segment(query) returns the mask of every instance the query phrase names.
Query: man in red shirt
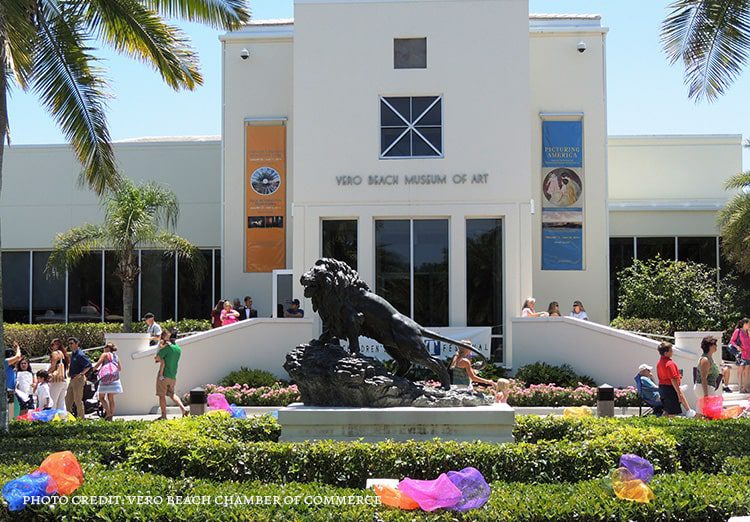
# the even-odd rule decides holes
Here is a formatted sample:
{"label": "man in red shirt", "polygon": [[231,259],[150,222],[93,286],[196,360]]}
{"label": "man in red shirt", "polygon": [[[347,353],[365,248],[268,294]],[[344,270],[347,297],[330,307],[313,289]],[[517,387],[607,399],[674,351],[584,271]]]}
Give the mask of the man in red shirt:
{"label": "man in red shirt", "polygon": [[686,412],[691,410],[688,402],[680,388],[681,375],[679,369],[676,364],[672,359],[672,344],[663,341],[659,346],[658,350],[661,356],[657,366],[657,371],[659,391],[664,409],[664,413],[668,416],[680,415],[682,412],[680,405],[684,406]]}

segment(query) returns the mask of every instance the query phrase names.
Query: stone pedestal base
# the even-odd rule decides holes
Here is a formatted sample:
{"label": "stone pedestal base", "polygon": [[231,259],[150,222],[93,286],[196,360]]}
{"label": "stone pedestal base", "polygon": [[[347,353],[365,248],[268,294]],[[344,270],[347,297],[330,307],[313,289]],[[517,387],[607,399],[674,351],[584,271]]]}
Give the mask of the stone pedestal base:
{"label": "stone pedestal base", "polygon": [[514,442],[512,432],[515,422],[515,411],[505,403],[488,406],[434,408],[404,407],[380,408],[316,407],[296,403],[279,410],[278,418],[282,427],[281,442],[295,442],[309,440],[328,440],[351,441],[361,439],[367,442],[376,442],[388,439],[399,441],[440,439],[458,441]]}

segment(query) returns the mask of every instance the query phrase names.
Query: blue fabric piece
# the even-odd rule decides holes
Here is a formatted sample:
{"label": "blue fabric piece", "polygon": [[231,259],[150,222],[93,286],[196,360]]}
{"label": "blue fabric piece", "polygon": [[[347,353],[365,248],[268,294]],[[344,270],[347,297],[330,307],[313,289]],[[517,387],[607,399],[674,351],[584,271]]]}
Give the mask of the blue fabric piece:
{"label": "blue fabric piece", "polygon": [[230,409],[231,417],[233,418],[246,419],[247,417],[245,411],[241,408],[237,407],[234,403],[230,405]]}
{"label": "blue fabric piece", "polygon": [[47,473],[35,472],[10,481],[3,486],[2,491],[2,495],[8,503],[8,507],[9,511],[22,511],[25,507],[24,497],[43,497],[48,496],[47,487],[52,479]]}

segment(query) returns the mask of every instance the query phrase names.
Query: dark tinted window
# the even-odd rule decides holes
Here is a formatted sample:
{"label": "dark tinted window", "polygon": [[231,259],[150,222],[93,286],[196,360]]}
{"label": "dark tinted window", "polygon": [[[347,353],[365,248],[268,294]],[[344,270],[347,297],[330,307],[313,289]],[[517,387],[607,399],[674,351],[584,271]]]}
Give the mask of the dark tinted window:
{"label": "dark tinted window", "polygon": [[178,279],[178,319],[205,319],[210,317],[210,312],[215,303],[212,291],[212,250],[201,250],[200,254],[205,262],[203,275],[196,274],[187,262],[183,260],[179,262]]}
{"label": "dark tinted window", "polygon": [[610,317],[613,318],[617,316],[618,299],[619,285],[617,275],[621,270],[631,265],[634,258],[634,240],[631,236],[626,238],[610,238]]}
{"label": "dark tinted window", "polygon": [[357,220],[325,220],[322,224],[322,256],[336,259],[344,262],[354,269],[357,269]]}
{"label": "dark tinted window", "polygon": [[448,237],[448,219],[438,220],[413,220],[414,311],[413,319],[422,325],[435,326],[448,326],[448,255],[449,250]]}
{"label": "dark tinted window", "polygon": [[378,220],[376,224],[376,235],[375,239],[376,247],[376,264],[375,268],[376,276],[376,292],[391,303],[398,311],[405,315],[410,316],[411,291],[410,286],[410,220]]}
{"label": "dark tinted window", "polygon": [[102,252],[92,252],[82,257],[78,264],[69,271],[68,280],[68,310],[70,322],[100,322],[102,315]]}
{"label": "dark tinted window", "polygon": [[394,69],[405,69],[426,68],[427,64],[426,51],[426,38],[398,38],[394,40]]}
{"label": "dark tinted window", "polygon": [[54,323],[65,322],[65,275],[63,274],[58,278],[53,278],[45,273],[46,264],[51,252],[33,252],[32,291],[32,305],[33,323]]}
{"label": "dark tinted window", "polygon": [[641,260],[650,259],[660,255],[662,259],[671,260],[675,259],[675,237],[637,237],[637,258]]}
{"label": "dark tinted window", "polygon": [[678,237],[678,258],[682,261],[691,261],[708,265],[712,268],[717,268],[716,252],[717,248],[716,237]]}
{"label": "dark tinted window", "polygon": [[29,323],[29,296],[30,274],[30,252],[2,252],[3,320],[7,323]]}
{"label": "dark tinted window", "polygon": [[175,319],[175,267],[174,258],[169,255],[165,256],[164,252],[159,250],[143,250],[141,260],[141,315],[150,312],[155,314],[157,320]]}
{"label": "dark tinted window", "polygon": [[422,96],[418,97],[384,97],[380,99],[381,117],[381,143],[380,152],[382,157],[387,158],[404,157],[439,157],[443,154],[442,141],[442,98],[438,96]]}

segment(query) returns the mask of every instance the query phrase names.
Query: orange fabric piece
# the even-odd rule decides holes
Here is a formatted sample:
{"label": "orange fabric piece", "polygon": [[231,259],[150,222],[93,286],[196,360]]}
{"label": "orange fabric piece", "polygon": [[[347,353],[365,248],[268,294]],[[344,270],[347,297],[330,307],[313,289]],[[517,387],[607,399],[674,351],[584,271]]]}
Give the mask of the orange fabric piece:
{"label": "orange fabric piece", "polygon": [[405,510],[413,510],[419,508],[419,504],[402,492],[391,486],[376,485],[373,486],[375,492],[380,498],[383,504]]}
{"label": "orange fabric piece", "polygon": [[723,419],[730,419],[739,417],[743,413],[745,409],[743,406],[738,405],[730,406],[723,410],[721,417]]}
{"label": "orange fabric piece", "polygon": [[73,453],[69,451],[64,451],[51,454],[45,459],[37,470],[49,474],[56,485],[59,495],[70,495],[83,484],[84,480],[82,469],[77,459]]}

